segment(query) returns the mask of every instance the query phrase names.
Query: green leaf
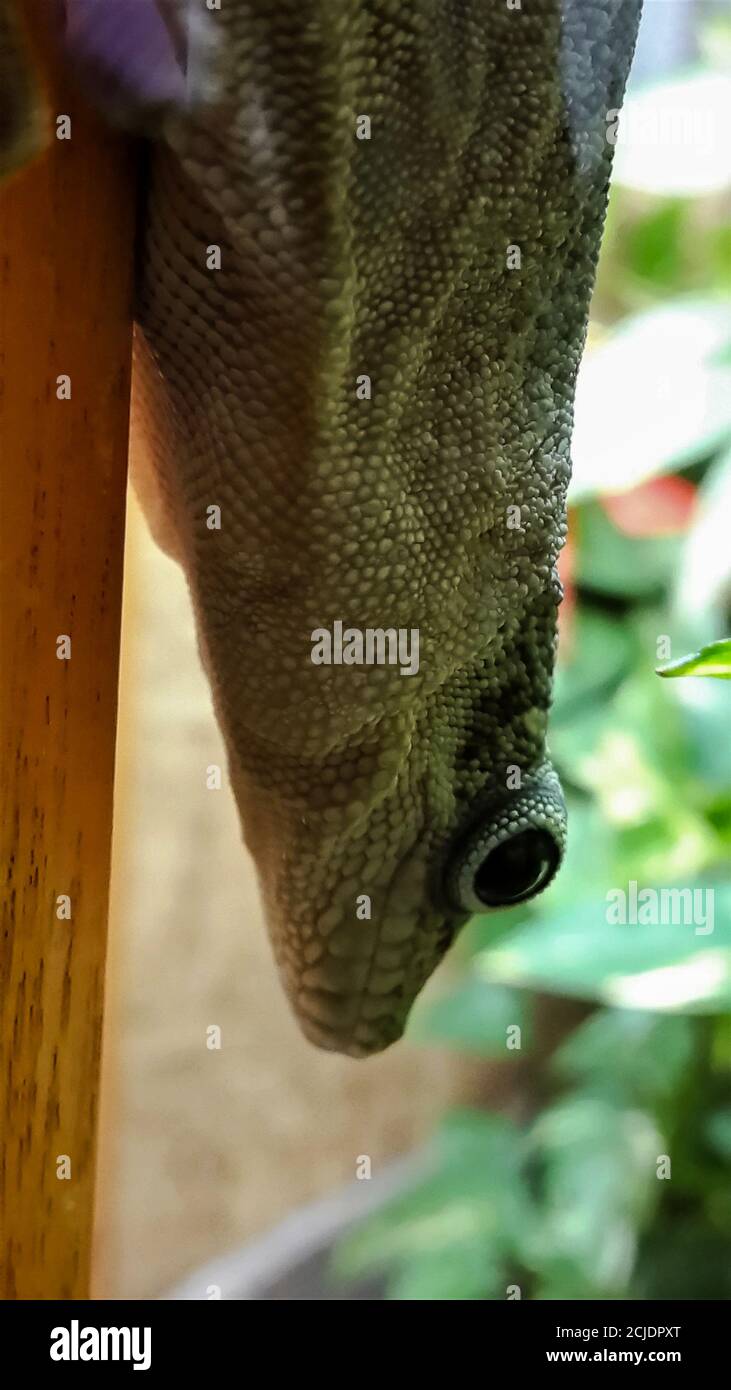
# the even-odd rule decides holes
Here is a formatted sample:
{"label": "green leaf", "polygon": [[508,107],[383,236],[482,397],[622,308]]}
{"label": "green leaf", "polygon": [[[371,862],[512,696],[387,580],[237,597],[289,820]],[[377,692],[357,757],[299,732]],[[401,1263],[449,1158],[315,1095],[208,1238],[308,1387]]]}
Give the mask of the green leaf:
{"label": "green leaf", "polygon": [[588,1089],[612,1092],[625,1101],[655,1105],[658,1099],[669,1096],[682,1079],[691,1062],[694,1049],[693,1021],[681,1015],[666,1015],[630,1010],[603,1010],[594,1014],[574,1031],[552,1058],[552,1066],[561,1078],[579,1080]]}
{"label": "green leaf", "polygon": [[662,1148],[661,1138],[650,1116],[641,1111],[617,1107],[601,1097],[579,1092],[546,1109],[536,1120],[532,1137],[543,1171],[541,1221],[526,1241],[525,1259],[550,1286],[558,1286],[564,1298],[619,1297],[627,1286],[633,1269],[638,1232],[657,1198],[656,1159]]}
{"label": "green leaf", "polygon": [[723,639],[704,646],[699,652],[679,659],[657,669],[657,674],[666,677],[674,677],[686,675],[703,676],[711,676],[723,679],[731,679],[731,639]]}
{"label": "green leaf", "polygon": [[507,1048],[508,1028],[518,1025],[522,1031],[522,1048],[528,1046],[525,999],[520,993],[502,986],[487,984],[483,979],[469,978],[440,999],[416,1007],[408,1032],[409,1041],[446,1044],[483,1056],[497,1056],[507,1061],[523,1054]]}
{"label": "green leaf", "polygon": [[[664,1012],[717,1013],[731,1005],[731,884],[699,884],[653,889],[629,885],[626,890],[612,889],[605,899],[544,916],[515,931],[509,939],[481,953],[474,964],[484,978],[510,985],[535,988],[549,992],[593,999],[616,1006]],[[655,917],[651,925],[636,921],[639,915]],[[672,917],[685,920],[695,915],[695,922],[672,921]],[[627,923],[616,921],[622,910]]]}

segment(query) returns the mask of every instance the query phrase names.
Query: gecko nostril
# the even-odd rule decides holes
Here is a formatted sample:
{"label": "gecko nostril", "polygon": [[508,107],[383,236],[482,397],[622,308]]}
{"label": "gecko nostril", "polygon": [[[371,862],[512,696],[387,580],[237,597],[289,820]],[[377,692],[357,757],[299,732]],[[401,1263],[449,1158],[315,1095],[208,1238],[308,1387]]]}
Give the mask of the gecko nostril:
{"label": "gecko nostril", "polygon": [[458,912],[475,912],[511,906],[525,901],[541,892],[553,878],[562,860],[566,834],[566,812],[559,781],[551,765],[545,763],[513,795],[493,797],[483,802],[467,830],[462,832],[451,852],[444,874],[443,890],[451,907]]}
{"label": "gecko nostril", "polygon": [[489,907],[508,906],[522,902],[540,892],[553,877],[561,858],[560,848],[547,830],[527,828],[501,842],[487,854],[474,873],[473,891],[482,904]]}

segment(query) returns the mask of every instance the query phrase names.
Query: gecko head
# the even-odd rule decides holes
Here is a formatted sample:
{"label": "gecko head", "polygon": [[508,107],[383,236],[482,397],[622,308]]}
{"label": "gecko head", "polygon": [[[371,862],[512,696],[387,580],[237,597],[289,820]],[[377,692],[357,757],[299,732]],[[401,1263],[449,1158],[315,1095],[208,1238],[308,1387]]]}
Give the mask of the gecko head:
{"label": "gecko head", "polygon": [[290,624],[280,659],[289,663],[284,677],[263,637],[232,672],[230,648],[211,653],[211,669],[226,669],[226,680],[218,681],[219,716],[227,734],[231,777],[246,842],[256,866],[266,921],[284,988],[303,1033],[320,1048],[360,1058],[381,1052],[402,1037],[413,1004],[461,928],[473,914],[491,914],[530,900],[550,883],[563,857],[567,819],[559,780],[547,754],[546,741],[560,589],[549,563],[527,571],[519,589],[506,579],[493,583],[478,629],[464,628],[453,642],[427,625],[419,674],[401,676],[398,663],[314,663],[300,653],[288,594],[281,621]]}
{"label": "gecko head", "polygon": [[282,646],[293,676],[285,681],[275,667],[247,687],[253,697],[265,690],[272,709],[259,705],[254,732],[249,705],[231,698],[246,677],[220,682],[220,716],[228,737],[231,776],[246,842],[256,865],[267,924],[284,988],[302,1031],[317,1047],[361,1058],[383,1051],[402,1036],[413,1004],[461,928],[473,914],[490,914],[529,901],[550,883],[562,860],[566,836],[566,813],[559,779],[545,750],[559,589],[552,574],[537,570],[528,598],[519,603],[507,589],[479,632],[449,666],[427,650],[423,680],[400,677],[396,665],[304,665],[293,639]]}
{"label": "gecko head", "polygon": [[525,776],[521,787],[456,805],[441,798],[428,762],[423,776],[414,778],[414,757],[419,760],[418,739],[413,738],[410,757],[395,757],[390,777],[382,755],[374,794],[317,808],[288,808],[279,797],[252,800],[248,779],[236,787],[246,838],[256,862],[267,922],[283,984],[302,1031],[318,1047],[360,1059],[382,1051],[401,1038],[414,1001],[468,918],[523,903],[546,888],[561,862],[566,834],[565,808],[557,776],[547,760]]}

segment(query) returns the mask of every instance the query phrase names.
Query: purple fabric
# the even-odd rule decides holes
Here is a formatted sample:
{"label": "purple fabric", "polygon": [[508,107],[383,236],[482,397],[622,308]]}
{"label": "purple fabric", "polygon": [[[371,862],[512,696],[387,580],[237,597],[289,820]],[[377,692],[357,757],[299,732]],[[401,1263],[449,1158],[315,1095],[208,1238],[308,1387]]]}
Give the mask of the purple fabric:
{"label": "purple fabric", "polygon": [[164,15],[168,0],[58,0],[66,53],[83,76],[88,86],[102,98],[107,89],[141,107],[162,104],[183,104],[186,96],[186,80],[184,70]]}

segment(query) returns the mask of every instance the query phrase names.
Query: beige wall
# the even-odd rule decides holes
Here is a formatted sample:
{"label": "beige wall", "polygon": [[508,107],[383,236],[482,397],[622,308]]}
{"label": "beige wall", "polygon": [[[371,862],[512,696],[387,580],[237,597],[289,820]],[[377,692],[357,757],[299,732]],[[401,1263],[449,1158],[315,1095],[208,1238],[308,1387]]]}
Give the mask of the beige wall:
{"label": "beige wall", "polygon": [[[399,1044],[391,1053],[364,1063],[319,1053],[300,1037],[276,979],[257,898],[253,869],[242,844],[231,793],[205,789],[205,767],[226,762],[197,655],[187,592],[181,571],[152,544],[135,501],[129,507],[100,1168],[96,1296],[129,1298],[152,1296],[211,1256],[226,1251],[283,1216],[298,1203],[354,1178],[356,1155],[370,1153],[373,1163],[404,1150],[429,1131],[446,1098],[461,1087],[461,1069],[447,1056]],[[222,1028],[222,1050],[206,1049],[206,1027],[214,1023]]]}

